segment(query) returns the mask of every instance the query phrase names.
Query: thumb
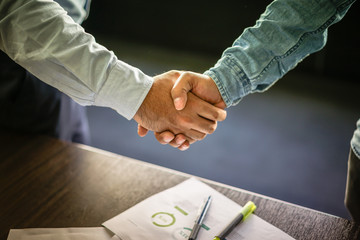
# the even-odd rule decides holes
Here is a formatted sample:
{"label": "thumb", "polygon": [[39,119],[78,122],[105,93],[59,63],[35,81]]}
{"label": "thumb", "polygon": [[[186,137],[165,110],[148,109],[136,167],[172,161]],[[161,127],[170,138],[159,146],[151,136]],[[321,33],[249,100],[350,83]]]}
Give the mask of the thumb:
{"label": "thumb", "polygon": [[137,131],[139,136],[142,137],[146,136],[148,132],[148,129],[145,128],[139,124],[138,125],[138,131]]}
{"label": "thumb", "polygon": [[191,77],[185,72],[180,75],[180,76],[176,81],[171,91],[171,95],[173,99],[174,105],[177,110],[181,110],[186,106],[187,98],[187,94],[193,87],[192,81],[193,81]]}
{"label": "thumb", "polygon": [[220,102],[215,104],[214,106],[220,108],[224,110],[226,107],[226,105],[224,101],[222,101]]}

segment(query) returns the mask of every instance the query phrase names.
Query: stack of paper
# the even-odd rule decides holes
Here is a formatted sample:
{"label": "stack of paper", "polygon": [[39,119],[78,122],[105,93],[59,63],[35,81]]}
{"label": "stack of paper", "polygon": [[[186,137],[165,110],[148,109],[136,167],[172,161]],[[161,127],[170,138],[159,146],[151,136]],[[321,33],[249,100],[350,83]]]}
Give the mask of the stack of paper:
{"label": "stack of paper", "polygon": [[[8,240],[30,240],[35,239],[45,240],[49,239],[54,240],[61,240],[66,239],[76,240],[80,239],[85,240],[106,240],[110,239],[115,240],[150,240],[155,239],[168,240],[181,240],[188,239],[196,217],[199,207],[206,198],[211,195],[213,199],[204,222],[203,226],[198,235],[198,240],[206,240],[213,239],[239,212],[242,207],[202,182],[192,178],[174,187],[152,196],[113,218],[103,223],[104,228],[67,229],[47,230],[41,229],[15,230],[11,230]],[[287,240],[293,239],[288,235],[255,215],[251,215],[246,221],[238,225],[227,238],[227,240],[268,240]],[[67,238],[63,236],[71,236]]]}
{"label": "stack of paper", "polygon": [[55,228],[57,229],[49,228],[45,228],[23,229],[12,229],[9,234],[8,240],[122,240],[108,230],[102,227],[98,227],[96,228]]}

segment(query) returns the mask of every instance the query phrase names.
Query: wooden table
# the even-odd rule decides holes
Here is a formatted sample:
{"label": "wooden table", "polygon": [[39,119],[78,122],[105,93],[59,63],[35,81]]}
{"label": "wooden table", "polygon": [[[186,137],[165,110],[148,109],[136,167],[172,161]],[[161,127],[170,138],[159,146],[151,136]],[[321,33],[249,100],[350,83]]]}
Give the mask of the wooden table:
{"label": "wooden table", "polygon": [[[0,240],[6,240],[10,228],[71,227],[99,227],[102,223],[152,195],[175,185],[192,176],[186,174],[82,145],[69,143],[42,136],[26,136],[10,134],[0,134]],[[258,206],[257,215],[297,239],[360,239],[360,226],[350,221],[309,209],[211,181],[202,179],[206,183],[236,202],[243,205],[250,199]]]}

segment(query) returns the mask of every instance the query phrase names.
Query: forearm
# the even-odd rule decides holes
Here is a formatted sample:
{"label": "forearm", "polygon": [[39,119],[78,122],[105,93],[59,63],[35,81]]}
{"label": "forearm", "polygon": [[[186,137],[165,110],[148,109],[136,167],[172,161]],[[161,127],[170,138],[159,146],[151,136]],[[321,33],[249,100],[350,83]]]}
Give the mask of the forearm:
{"label": "forearm", "polygon": [[265,90],[290,70],[296,66],[300,61],[310,54],[319,50],[324,47],[327,37],[327,28],[341,19],[355,0],[343,0],[335,1],[324,0],[320,1],[310,0],[277,0],[270,4],[257,22],[255,26],[245,29],[239,38],[234,42],[233,46],[224,51],[222,57],[215,66],[204,73],[211,77],[215,81],[224,100],[227,106],[236,105],[246,94]]}
{"label": "forearm", "polygon": [[152,84],[152,79],[144,74],[139,70],[119,61],[113,53],[95,42],[94,38],[89,34],[85,33],[82,27],[74,22],[58,4],[52,1],[40,1],[34,0],[24,1],[2,0],[0,4],[0,48],[9,55],[12,59],[43,81],[59,89],[81,104],[111,107],[128,119],[132,118],[141,104]]}

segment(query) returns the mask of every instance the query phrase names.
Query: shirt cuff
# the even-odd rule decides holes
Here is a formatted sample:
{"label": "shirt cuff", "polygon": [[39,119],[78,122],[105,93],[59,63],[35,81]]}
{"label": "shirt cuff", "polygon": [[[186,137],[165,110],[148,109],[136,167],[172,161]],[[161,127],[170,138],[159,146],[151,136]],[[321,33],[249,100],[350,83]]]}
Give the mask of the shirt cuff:
{"label": "shirt cuff", "polygon": [[355,155],[360,159],[360,118],[357,122],[357,129],[355,131],[351,141],[351,146]]}
{"label": "shirt cuff", "polygon": [[233,57],[229,55],[224,55],[218,62],[215,66],[205,72],[204,74],[212,78],[216,84],[223,99],[227,106],[228,107],[238,104],[243,97],[251,93],[251,85],[250,80],[245,73],[242,68]]}
{"label": "shirt cuff", "polygon": [[129,120],[133,118],[149,91],[153,83],[153,78],[143,73],[142,71],[123,62],[118,60],[108,76],[107,80],[96,96],[94,105],[99,106],[109,107],[115,110],[124,117]]}

